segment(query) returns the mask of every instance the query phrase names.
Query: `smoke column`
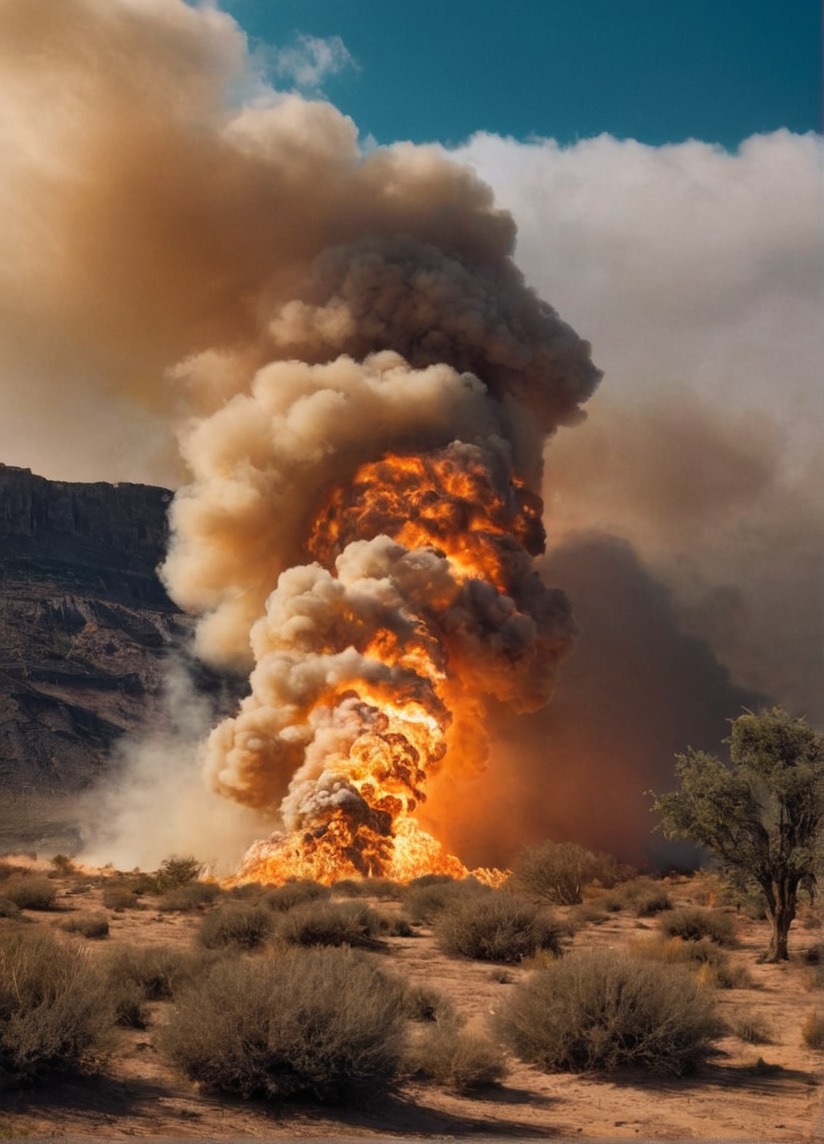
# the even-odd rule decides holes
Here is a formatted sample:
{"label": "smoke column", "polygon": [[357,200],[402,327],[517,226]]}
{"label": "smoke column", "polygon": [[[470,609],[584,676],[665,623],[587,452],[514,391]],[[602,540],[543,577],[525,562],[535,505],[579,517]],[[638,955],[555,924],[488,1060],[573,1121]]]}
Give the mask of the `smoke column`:
{"label": "smoke column", "polygon": [[[183,811],[155,851],[138,850],[173,799],[191,807],[210,846],[218,819],[237,812],[231,847],[278,827],[288,840],[258,848],[256,860],[314,871],[459,868],[426,832],[469,863],[508,862],[519,844],[552,834],[626,852],[649,836],[641,790],[671,783],[672,753],[689,745],[717,750],[729,717],[765,692],[808,713],[820,691],[821,514],[819,469],[791,473],[780,436],[728,414],[723,397],[732,366],[746,395],[755,383],[779,394],[813,353],[820,292],[819,141],[775,133],[729,156],[695,143],[657,151],[605,138],[565,150],[478,140],[468,158],[481,167],[485,147],[503,150],[498,172],[546,162],[524,185],[537,202],[512,202],[523,222],[519,260],[597,345],[611,376],[584,426],[557,434],[542,478],[544,445],[558,427],[573,426],[599,380],[585,343],[528,289],[511,259],[516,227],[480,179],[435,148],[401,145],[362,152],[354,125],[327,103],[272,91],[236,23],[212,5],[193,7],[180,0],[5,0],[0,6],[0,418],[3,459],[64,479],[148,479],[178,486],[165,579],[176,600],[198,618],[197,653],[250,678],[247,698],[210,735],[194,702],[181,749],[144,743],[132,785],[119,788],[120,862],[156,863],[178,845],[197,848],[198,831]],[[718,364],[701,399],[675,393],[699,376],[713,346]],[[684,624],[722,650],[735,680]],[[646,387],[621,391],[614,365],[624,355],[624,375]],[[186,797],[195,768],[210,785]],[[549,556],[544,553],[542,496],[548,507]]]}

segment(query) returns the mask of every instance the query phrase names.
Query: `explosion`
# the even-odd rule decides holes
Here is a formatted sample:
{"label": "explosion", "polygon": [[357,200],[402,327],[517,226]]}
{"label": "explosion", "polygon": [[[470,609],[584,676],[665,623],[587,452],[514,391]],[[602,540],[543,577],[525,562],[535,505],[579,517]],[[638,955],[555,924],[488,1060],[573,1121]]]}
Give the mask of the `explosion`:
{"label": "explosion", "polygon": [[38,300],[44,363],[71,359],[78,393],[112,389],[124,405],[175,426],[185,475],[171,508],[171,543],[162,573],[172,599],[197,618],[196,652],[210,663],[249,670],[249,693],[203,744],[204,772],[211,789],[255,811],[279,833],[255,846],[243,865],[243,877],[410,875],[464,869],[425,830],[429,780],[481,769],[496,705],[526,713],[546,703],[575,631],[566,596],[542,583],[533,564],[544,548],[540,492],[544,443],[559,426],[576,424],[600,377],[586,344],[528,287],[512,259],[516,227],[474,172],[427,146],[361,147],[355,125],[327,102],[275,91],[264,82],[239,28],[215,5],[169,0],[14,0],[0,6],[0,68],[14,113],[0,119],[0,138],[15,157],[8,234],[22,236],[3,262],[10,314],[20,293]]}

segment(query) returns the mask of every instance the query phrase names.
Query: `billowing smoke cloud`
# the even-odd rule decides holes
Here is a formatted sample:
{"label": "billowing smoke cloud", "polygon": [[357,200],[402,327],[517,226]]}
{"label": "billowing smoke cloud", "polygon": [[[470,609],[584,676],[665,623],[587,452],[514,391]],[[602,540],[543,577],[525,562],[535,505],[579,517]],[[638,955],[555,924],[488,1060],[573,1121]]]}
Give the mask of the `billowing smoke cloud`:
{"label": "billowing smoke cloud", "polygon": [[[181,484],[174,506],[175,543],[163,571],[174,597],[201,617],[197,649],[208,659],[253,671],[250,696],[208,741],[208,781],[274,823],[281,798],[287,827],[319,840],[338,807],[385,839],[386,814],[414,813],[471,862],[507,861],[519,841],[551,832],[619,847],[643,829],[637,792],[623,802],[614,793],[669,783],[672,750],[718,742],[739,706],[759,690],[817,718],[821,677],[821,508],[814,478],[823,258],[818,210],[821,140],[779,134],[750,141],[734,156],[695,142],[658,150],[604,138],[568,149],[477,137],[461,152],[486,182],[435,148],[402,145],[361,154],[354,125],[329,105],[273,92],[255,70],[239,28],[219,10],[168,0],[9,0],[0,7],[0,147],[4,164],[0,304],[0,439],[4,460],[66,478],[151,479]],[[493,201],[487,182],[520,222],[519,266],[597,345],[611,384],[593,400],[588,424],[555,435],[542,490],[543,443],[558,427],[575,424],[598,379],[585,344],[528,288],[512,260],[515,224]],[[552,705],[515,723],[503,707],[534,711],[547,699],[576,630],[566,598],[536,577],[533,561],[543,549],[539,493],[548,504],[549,579],[567,589],[584,630]],[[350,761],[371,750],[388,759],[377,803]],[[643,602],[625,644],[609,635],[619,586],[625,601]],[[594,813],[588,790],[609,790],[624,816]],[[479,781],[480,726],[494,730],[490,765]],[[390,693],[404,700],[405,713],[385,722]],[[731,683],[712,651],[691,641],[708,639],[735,674]],[[370,495],[376,481],[396,499]]]}

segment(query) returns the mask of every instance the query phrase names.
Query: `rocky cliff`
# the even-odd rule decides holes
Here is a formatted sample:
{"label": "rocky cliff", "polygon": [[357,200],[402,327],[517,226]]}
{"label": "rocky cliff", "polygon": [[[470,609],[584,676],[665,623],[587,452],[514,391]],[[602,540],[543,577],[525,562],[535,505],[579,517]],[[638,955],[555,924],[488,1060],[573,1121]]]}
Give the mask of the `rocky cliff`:
{"label": "rocky cliff", "polygon": [[88,484],[48,481],[24,469],[0,465],[0,792],[6,796],[29,793],[64,794],[83,789],[102,772],[119,737],[156,719],[165,658],[185,639],[189,623],[167,596],[155,572],[166,548],[166,511],[171,494],[165,489],[129,484]]}

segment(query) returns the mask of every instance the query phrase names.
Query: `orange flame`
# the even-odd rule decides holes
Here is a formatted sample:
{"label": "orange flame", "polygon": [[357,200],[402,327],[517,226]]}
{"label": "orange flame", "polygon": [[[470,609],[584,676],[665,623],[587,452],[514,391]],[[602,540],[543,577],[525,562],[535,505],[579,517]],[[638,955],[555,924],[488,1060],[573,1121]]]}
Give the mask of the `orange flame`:
{"label": "orange flame", "polygon": [[[426,686],[403,687],[361,680],[325,690],[319,704],[331,710],[345,701],[357,706],[363,726],[336,764],[341,786],[328,801],[322,815],[315,815],[288,834],[254,844],[245,857],[238,880],[271,883],[298,876],[326,883],[353,876],[381,876],[404,882],[428,872],[464,877],[470,872],[414,819],[416,807],[425,799],[426,777],[466,735],[466,720],[477,719],[478,700],[457,676],[462,668],[461,653],[441,621],[462,586],[475,579],[491,586],[500,598],[512,595],[516,567],[522,576],[525,556],[544,551],[540,500],[509,472],[503,459],[498,466],[504,473],[490,471],[490,453],[460,445],[433,455],[390,455],[359,467],[351,481],[332,490],[314,518],[307,543],[309,555],[332,572],[337,558],[351,542],[385,535],[408,550],[428,549],[447,559],[451,574],[447,584],[432,587],[418,618],[395,631],[386,626],[370,633],[358,651],[390,668],[399,668]],[[505,876],[499,871],[478,870],[476,877],[495,885]],[[463,730],[450,740],[448,731],[453,721]]]}

